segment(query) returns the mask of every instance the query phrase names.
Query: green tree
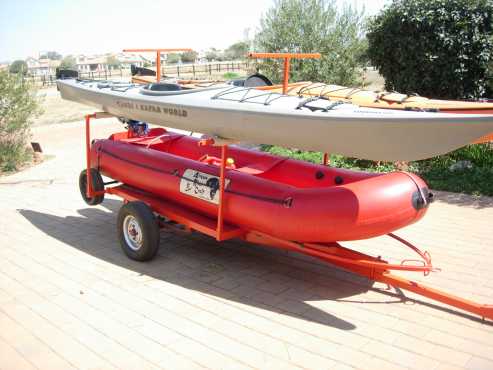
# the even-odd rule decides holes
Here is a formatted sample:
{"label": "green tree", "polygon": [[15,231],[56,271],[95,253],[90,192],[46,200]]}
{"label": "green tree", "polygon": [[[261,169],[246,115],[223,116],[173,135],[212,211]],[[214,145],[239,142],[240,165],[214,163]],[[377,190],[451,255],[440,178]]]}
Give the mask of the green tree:
{"label": "green tree", "polygon": [[249,50],[249,43],[247,42],[241,41],[235,43],[227,48],[225,52],[226,59],[232,60],[245,59]]}
{"label": "green tree", "polygon": [[33,117],[40,113],[39,103],[36,91],[30,83],[23,80],[20,76],[7,73],[7,71],[0,71],[0,94],[1,98],[0,107],[0,171],[10,171],[15,169],[28,158],[28,150],[26,144],[29,134],[29,130]]}
{"label": "green tree", "polygon": [[40,56],[40,59],[60,60],[62,59],[62,55],[55,51],[48,51],[47,53]]}
{"label": "green tree", "polygon": [[[262,17],[260,27],[255,39],[255,47],[258,52],[294,52],[301,53],[320,52],[323,57],[319,60],[291,60],[291,74],[292,80],[307,80],[320,81],[345,85],[352,85],[358,82],[360,78],[361,57],[365,51],[363,32],[365,25],[365,19],[362,11],[357,11],[349,6],[338,8],[334,0],[276,0],[272,8]],[[279,61],[262,60],[259,65],[260,70],[265,73],[276,82],[281,81],[282,67]]]}
{"label": "green tree", "polygon": [[68,55],[69,56],[65,56],[62,60],[59,68],[62,69],[76,69],[76,60],[74,56]]}
{"label": "green tree", "polygon": [[205,57],[208,62],[215,61],[219,61],[223,60],[223,56],[221,52],[218,50],[214,48],[210,48],[212,49],[207,50],[205,54]]}
{"label": "green tree", "polygon": [[167,54],[166,58],[166,62],[170,64],[175,64],[179,62],[180,60],[180,54],[176,53],[169,53],[171,54]]}
{"label": "green tree", "polygon": [[111,68],[118,68],[121,66],[121,62],[114,56],[111,55],[107,57],[106,60],[107,65]]}
{"label": "green tree", "polygon": [[181,61],[184,63],[192,63],[196,61],[198,54],[197,52],[193,51],[188,51],[190,52],[185,52],[181,54]]}
{"label": "green tree", "polygon": [[409,93],[417,93],[428,96],[444,98],[477,98],[486,94],[488,70],[493,60],[493,33],[492,29],[493,11],[493,4],[491,0],[396,0],[370,21],[367,35],[369,43],[368,55],[372,63],[386,80],[386,89]]}
{"label": "green tree", "polygon": [[15,60],[9,67],[10,74],[11,73],[16,73],[14,74],[20,73],[24,75],[27,74],[28,68],[27,63],[23,60]]}

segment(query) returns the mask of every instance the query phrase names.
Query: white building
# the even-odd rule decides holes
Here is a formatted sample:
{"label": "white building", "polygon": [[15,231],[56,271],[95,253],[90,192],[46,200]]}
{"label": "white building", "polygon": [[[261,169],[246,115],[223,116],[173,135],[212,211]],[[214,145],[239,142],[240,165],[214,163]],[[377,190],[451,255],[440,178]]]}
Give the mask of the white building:
{"label": "white building", "polygon": [[35,76],[41,76],[54,75],[56,71],[56,68],[60,65],[61,61],[59,60],[42,59],[38,59],[31,57],[26,59],[27,66],[29,74]]}
{"label": "white building", "polygon": [[112,67],[108,65],[108,58],[115,58],[120,65],[118,68],[129,68],[133,64],[139,67],[143,67],[145,63],[150,63],[147,59],[139,55],[130,54],[122,53],[116,54],[108,54],[92,56],[80,55],[77,56],[76,59],[77,70],[80,72],[102,72],[107,71]]}
{"label": "white building", "polygon": [[76,61],[77,70],[80,72],[102,72],[108,70],[107,66],[106,57],[98,56],[91,56],[79,55],[75,57]]}

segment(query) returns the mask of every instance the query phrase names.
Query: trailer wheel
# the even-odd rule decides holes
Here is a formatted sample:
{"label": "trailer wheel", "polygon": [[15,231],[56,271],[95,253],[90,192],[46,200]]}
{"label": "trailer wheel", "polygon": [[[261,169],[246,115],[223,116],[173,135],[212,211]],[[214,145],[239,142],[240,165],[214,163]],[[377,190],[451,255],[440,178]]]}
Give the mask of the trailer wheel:
{"label": "trailer wheel", "polygon": [[122,249],[129,258],[138,261],[147,261],[154,258],[159,248],[159,228],[157,220],[149,206],[140,201],[133,201],[122,206],[118,214],[117,227],[118,236]]}
{"label": "trailer wheel", "polygon": [[[103,202],[104,198],[104,194],[97,195],[91,198],[87,197],[87,180],[86,169],[81,171],[79,178],[79,188],[83,199],[87,204],[92,206],[97,205]],[[91,175],[92,189],[95,191],[104,191],[104,183],[99,171],[91,167]]]}

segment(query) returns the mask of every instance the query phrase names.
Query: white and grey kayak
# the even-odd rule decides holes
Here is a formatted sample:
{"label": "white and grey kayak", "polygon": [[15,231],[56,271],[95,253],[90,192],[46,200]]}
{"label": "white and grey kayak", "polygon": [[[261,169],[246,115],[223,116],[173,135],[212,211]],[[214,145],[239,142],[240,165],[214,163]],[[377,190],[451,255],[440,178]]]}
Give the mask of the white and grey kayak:
{"label": "white and grey kayak", "polygon": [[186,89],[174,84],[150,84],[145,86],[119,83],[88,81],[70,79],[56,81],[62,98],[89,105],[118,117],[142,121],[161,126],[193,131],[239,141],[270,144],[307,150],[319,151],[372,160],[393,161],[406,161],[424,159],[446,153],[461,147],[493,131],[493,115],[467,115],[386,110],[360,107],[350,104],[343,104],[320,98],[302,98],[265,91],[222,84],[196,89]]}

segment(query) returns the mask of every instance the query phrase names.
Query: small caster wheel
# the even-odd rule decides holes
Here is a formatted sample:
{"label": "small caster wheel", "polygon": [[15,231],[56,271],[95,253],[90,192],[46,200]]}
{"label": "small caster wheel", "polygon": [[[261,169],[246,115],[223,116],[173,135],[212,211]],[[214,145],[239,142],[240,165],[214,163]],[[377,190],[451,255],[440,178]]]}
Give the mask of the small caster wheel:
{"label": "small caster wheel", "polygon": [[126,255],[131,259],[138,261],[147,261],[153,259],[158,251],[159,245],[160,232],[157,220],[150,207],[143,202],[139,201],[133,201],[127,203],[121,207],[118,214],[117,227],[118,238],[122,248]]}
{"label": "small caster wheel", "polygon": [[[103,202],[104,198],[104,194],[97,195],[91,198],[87,197],[87,180],[86,169],[81,171],[79,178],[79,188],[83,199],[87,204],[92,206],[97,205]],[[104,191],[104,183],[99,171],[91,167],[91,175],[92,189],[95,191]]]}

